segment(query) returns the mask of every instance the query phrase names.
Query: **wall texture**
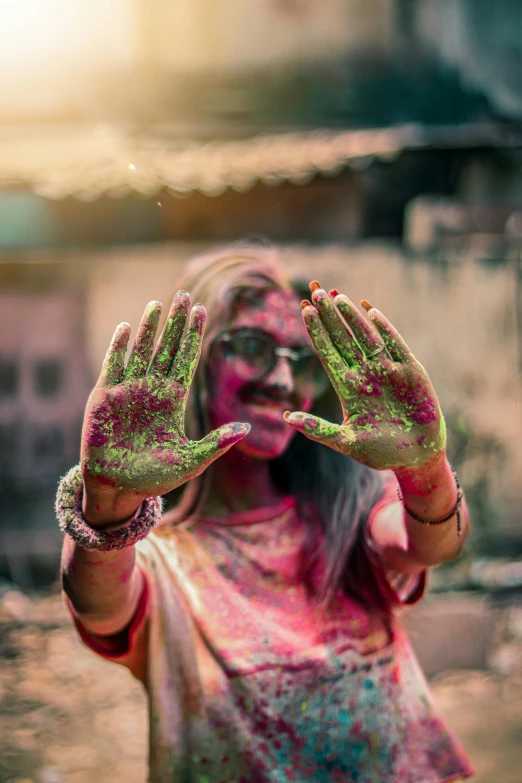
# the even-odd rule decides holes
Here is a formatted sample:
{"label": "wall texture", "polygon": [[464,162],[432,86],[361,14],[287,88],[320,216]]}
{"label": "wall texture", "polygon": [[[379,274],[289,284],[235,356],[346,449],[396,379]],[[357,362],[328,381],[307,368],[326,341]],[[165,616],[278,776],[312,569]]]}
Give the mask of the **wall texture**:
{"label": "wall texture", "polygon": [[[514,268],[507,262],[493,265],[466,258],[446,264],[425,259],[410,260],[399,247],[366,243],[356,246],[286,247],[282,256],[291,274],[309,279],[318,278],[324,286],[334,285],[357,302],[364,297],[385,312],[401,332],[433,378],[450,425],[453,451],[459,453],[464,462],[462,479],[473,485],[487,482],[487,492],[495,510],[509,535],[522,536],[522,528],[519,524],[522,501],[522,390],[517,370],[516,281]],[[146,246],[100,252],[92,262],[86,308],[88,357],[93,378],[97,372],[114,326],[123,319],[129,321],[135,329],[147,300],[158,299],[166,304],[176,287],[177,271],[184,260],[202,248],[195,245]]]}
{"label": "wall texture", "polygon": [[[510,262],[489,264],[466,258],[448,263],[408,258],[398,246],[366,243],[354,246],[287,246],[282,256],[291,274],[307,279],[318,278],[324,286],[336,286],[357,302],[364,296],[388,315],[432,376],[449,424],[451,455],[458,464],[464,485],[474,493],[479,529],[492,525],[493,538],[501,528],[507,538],[522,538],[520,520],[522,504],[522,390],[517,372],[516,273]],[[0,314],[0,357],[14,352],[18,340],[30,361],[56,354],[66,361],[64,399],[41,401],[29,397],[0,401],[3,427],[9,427],[10,420],[72,422],[79,417],[90,385],[98,374],[104,354],[116,324],[128,320],[135,331],[146,302],[157,298],[166,305],[176,289],[181,264],[195,252],[205,249],[202,245],[175,243],[53,253],[18,254],[16,265],[10,257],[10,268],[16,267],[16,280],[2,276],[5,264],[0,263],[4,308]],[[15,337],[34,314],[34,301],[39,301],[36,327],[25,331],[23,340]],[[52,264],[54,271],[43,286],[36,285],[34,278]],[[43,475],[57,472],[50,480],[53,486],[59,471],[49,461],[49,471],[40,463],[37,471]],[[26,481],[30,478],[29,463],[22,459],[21,468]],[[59,282],[68,279],[66,289]]]}

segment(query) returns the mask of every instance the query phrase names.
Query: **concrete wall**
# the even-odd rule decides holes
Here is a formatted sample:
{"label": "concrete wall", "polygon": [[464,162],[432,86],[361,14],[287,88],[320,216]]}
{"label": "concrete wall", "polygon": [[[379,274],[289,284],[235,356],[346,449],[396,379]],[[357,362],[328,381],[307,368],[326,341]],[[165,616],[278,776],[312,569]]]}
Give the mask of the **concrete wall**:
{"label": "concrete wall", "polygon": [[[487,482],[486,502],[491,503],[491,516],[497,518],[507,536],[521,538],[520,511],[522,505],[521,388],[517,367],[516,280],[513,267],[506,263],[492,265],[464,259],[446,266],[427,260],[409,260],[398,247],[367,243],[356,246],[287,247],[282,257],[293,275],[310,279],[318,278],[324,286],[336,286],[357,301],[365,297],[389,316],[431,375],[448,419],[452,420],[451,437],[453,447],[465,445],[461,478],[467,487]],[[50,317],[41,317],[38,328],[27,332],[25,351],[33,357],[49,352],[49,343],[62,351],[60,331],[78,335],[72,355],[77,376],[85,372],[93,383],[116,324],[126,319],[135,330],[146,302],[157,298],[167,304],[176,287],[182,262],[204,246],[173,243],[70,252],[32,254],[40,269],[60,259],[70,278],[77,278],[72,288],[81,289],[83,323],[81,330],[65,305],[62,315],[53,306],[53,286],[50,282],[39,296],[46,299]],[[31,298],[20,298],[20,291],[34,284],[35,264],[22,264],[28,254],[18,254],[17,313],[9,324],[7,307],[0,317],[0,352],[7,350],[20,326],[29,316]],[[67,400],[63,405],[64,417],[72,416],[85,402],[87,384],[83,380],[70,388],[75,401]],[[29,420],[37,410],[30,400],[22,411],[15,409]],[[88,366],[77,366],[79,357]],[[77,302],[78,291],[69,294]]]}
{"label": "concrete wall", "polygon": [[56,473],[61,471],[64,462],[76,459],[78,448],[78,430],[82,419],[87,385],[85,374],[82,333],[83,329],[81,299],[60,290],[43,296],[21,292],[0,294],[0,305],[3,323],[10,325],[3,330],[0,342],[0,354],[4,370],[7,362],[13,376],[11,394],[0,394],[0,468],[3,484],[8,477],[26,476],[26,483],[32,484],[53,481]]}
{"label": "concrete wall", "polygon": [[[318,277],[325,286],[334,285],[357,302],[364,297],[383,310],[402,333],[433,379],[446,414],[453,415],[473,436],[468,449],[464,480],[474,484],[480,471],[487,470],[495,505],[506,526],[516,536],[522,502],[522,392],[517,370],[516,283],[514,269],[507,263],[493,266],[467,259],[446,266],[427,260],[408,260],[400,249],[377,244],[367,243],[355,247],[325,246],[314,248],[293,246],[285,249],[284,260],[293,275],[311,279]],[[147,300],[158,299],[166,304],[176,287],[177,272],[185,259],[199,248],[194,245],[175,244],[102,251],[92,260],[86,306],[87,351],[93,378],[97,372],[114,327],[119,321],[128,320],[135,329]]]}

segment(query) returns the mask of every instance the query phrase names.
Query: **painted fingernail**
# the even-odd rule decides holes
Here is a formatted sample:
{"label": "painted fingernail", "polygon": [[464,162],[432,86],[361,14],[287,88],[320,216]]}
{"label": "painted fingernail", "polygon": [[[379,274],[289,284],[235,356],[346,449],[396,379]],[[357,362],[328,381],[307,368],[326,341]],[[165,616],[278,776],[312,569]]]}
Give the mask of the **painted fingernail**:
{"label": "painted fingernail", "polygon": [[306,308],[308,306],[312,306],[311,302],[307,300],[303,300],[302,299],[301,304],[302,309]]}
{"label": "painted fingernail", "polygon": [[310,290],[313,292],[321,287],[318,281],[314,280],[315,281],[311,281],[309,285]]}
{"label": "painted fingernail", "polygon": [[339,295],[339,291],[336,289],[334,288],[329,291],[331,297],[334,298],[338,295]]}
{"label": "painted fingernail", "polygon": [[225,448],[230,445],[234,445],[239,440],[238,436],[243,436],[247,435],[251,428],[251,425],[247,423],[235,423],[230,425],[225,431],[221,433],[218,439],[218,448]]}
{"label": "painted fingernail", "polygon": [[360,303],[363,308],[368,311],[372,309],[373,309],[373,307],[366,299],[362,299]]}
{"label": "painted fingernail", "polygon": [[202,304],[196,303],[192,308],[191,317],[196,325],[203,325],[206,321],[207,315],[206,308]]}

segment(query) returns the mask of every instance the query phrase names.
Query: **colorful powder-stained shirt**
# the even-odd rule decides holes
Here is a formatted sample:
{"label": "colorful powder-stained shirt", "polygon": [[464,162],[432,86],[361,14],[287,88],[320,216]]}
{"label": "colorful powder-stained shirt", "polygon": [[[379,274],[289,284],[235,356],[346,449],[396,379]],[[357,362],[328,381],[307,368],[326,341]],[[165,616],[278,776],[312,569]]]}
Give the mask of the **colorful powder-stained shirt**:
{"label": "colorful powder-stained shirt", "polygon": [[[358,560],[390,607],[389,615],[370,612],[341,591],[328,608],[312,597],[302,581],[302,566],[306,532],[292,498],[284,498],[278,505],[216,519],[192,519],[164,534],[154,533],[137,545],[137,560],[145,575],[145,589],[121,650],[88,633],[75,621],[82,638],[93,649],[139,673],[140,664],[135,653],[136,639],[147,628],[148,664],[143,676],[148,693],[150,716],[150,782],[155,783],[440,783],[472,775],[468,760],[433,705],[426,681],[399,620],[400,606],[416,602],[424,591],[425,573],[406,576],[385,571],[367,533],[359,544]],[[378,507],[397,499],[388,492]]]}

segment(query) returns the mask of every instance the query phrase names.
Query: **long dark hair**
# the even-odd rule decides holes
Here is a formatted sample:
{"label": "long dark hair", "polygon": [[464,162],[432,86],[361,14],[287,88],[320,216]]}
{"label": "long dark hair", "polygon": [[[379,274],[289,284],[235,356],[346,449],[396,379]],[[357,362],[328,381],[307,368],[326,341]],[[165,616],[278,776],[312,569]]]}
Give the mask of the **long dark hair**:
{"label": "long dark hair", "polygon": [[[324,551],[325,571],[319,597],[329,603],[339,590],[344,590],[367,605],[381,602],[370,590],[365,561],[357,555],[365,523],[372,508],[383,493],[383,482],[380,474],[327,447],[311,441],[297,433],[285,453],[270,463],[271,477],[278,488],[295,497],[298,512],[307,525],[307,552],[304,582],[312,588],[307,576],[319,552]],[[308,290],[302,281],[289,281],[279,261],[277,247],[243,241],[197,257],[187,264],[178,286],[190,292],[193,302],[202,302],[207,309],[207,324],[200,362],[189,398],[185,423],[188,436],[198,440],[210,430],[207,414],[207,366],[209,347],[231,318],[240,299],[261,296],[270,290],[293,291],[301,300]],[[172,509],[165,514],[158,532],[167,536],[172,527],[201,510],[209,487],[212,465],[201,476],[193,480],[167,501]],[[341,421],[341,409],[335,392],[331,389],[313,404],[312,412],[330,421]]]}

